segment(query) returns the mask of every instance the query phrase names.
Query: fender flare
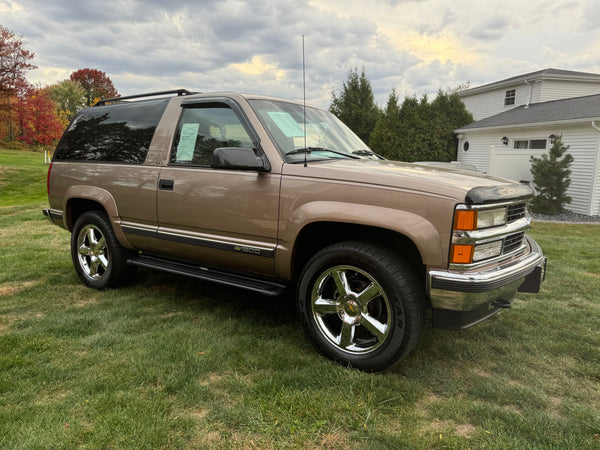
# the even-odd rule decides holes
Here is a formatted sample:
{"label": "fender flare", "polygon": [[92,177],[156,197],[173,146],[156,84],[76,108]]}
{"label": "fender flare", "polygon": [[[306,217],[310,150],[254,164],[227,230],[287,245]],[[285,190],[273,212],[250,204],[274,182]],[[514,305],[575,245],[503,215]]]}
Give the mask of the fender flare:
{"label": "fender flare", "polygon": [[117,238],[124,247],[128,248],[132,248],[125,236],[120,226],[120,218],[116,202],[110,192],[100,187],[84,185],[73,185],[68,188],[65,193],[64,223],[68,230],[72,231],[73,227],[73,221],[71,208],[69,204],[71,201],[79,199],[90,200],[99,203],[105,210],[110,221]]}
{"label": "fender flare", "polygon": [[335,222],[373,227],[385,229],[405,236],[413,242],[421,255],[424,265],[438,266],[443,263],[443,251],[442,240],[435,226],[425,218],[413,213],[397,209],[372,205],[358,204],[335,201],[317,201],[304,204],[294,211],[285,224],[280,224],[280,245],[278,255],[281,260],[281,267],[291,272],[293,254],[297,238],[305,227],[318,222]]}

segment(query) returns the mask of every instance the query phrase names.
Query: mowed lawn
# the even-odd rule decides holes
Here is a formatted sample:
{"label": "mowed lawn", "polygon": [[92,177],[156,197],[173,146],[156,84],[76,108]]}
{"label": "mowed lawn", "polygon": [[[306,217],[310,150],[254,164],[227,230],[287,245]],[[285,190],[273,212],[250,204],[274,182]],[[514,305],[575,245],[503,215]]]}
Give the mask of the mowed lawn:
{"label": "mowed lawn", "polygon": [[85,288],[76,276],[70,258],[68,233],[49,223],[40,212],[46,204],[46,170],[41,153],[0,150],[0,448],[337,448],[502,448],[600,448],[600,226],[535,223],[531,232],[549,257],[548,278],[539,295],[519,295],[512,308],[467,331],[433,330],[427,321],[418,349],[396,367],[381,374],[367,374],[341,367],[319,356],[306,340],[300,328],[291,297],[271,299],[168,274],[139,270],[134,283],[119,289],[99,292]]}

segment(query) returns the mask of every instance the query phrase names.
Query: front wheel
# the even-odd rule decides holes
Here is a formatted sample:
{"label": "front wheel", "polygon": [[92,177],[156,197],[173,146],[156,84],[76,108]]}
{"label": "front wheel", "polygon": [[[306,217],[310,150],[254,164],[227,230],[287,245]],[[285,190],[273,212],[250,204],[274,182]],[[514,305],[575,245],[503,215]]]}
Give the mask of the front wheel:
{"label": "front wheel", "polygon": [[422,327],[424,303],[422,290],[412,270],[397,254],[380,246],[351,241],[332,245],[318,252],[307,264],[300,278],[298,290],[298,309],[307,335],[322,354],[340,363],[366,371],[379,371],[389,367],[403,358],[414,348]]}
{"label": "front wheel", "polygon": [[133,269],[126,264],[127,250],[121,246],[115,235],[109,220],[105,213],[98,211],[89,211],[82,214],[75,223],[71,238],[71,250],[72,258],[76,271],[81,279],[87,286],[97,289],[104,289],[116,286],[124,281],[131,273]]}

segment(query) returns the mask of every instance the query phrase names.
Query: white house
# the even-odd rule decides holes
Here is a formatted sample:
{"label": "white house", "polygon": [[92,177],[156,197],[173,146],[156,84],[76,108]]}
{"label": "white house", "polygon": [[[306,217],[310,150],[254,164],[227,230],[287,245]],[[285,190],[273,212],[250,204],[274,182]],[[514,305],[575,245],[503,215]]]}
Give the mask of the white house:
{"label": "white house", "polygon": [[572,203],[566,207],[574,212],[592,215],[600,215],[600,75],[548,69],[458,92],[468,109],[475,117],[476,121],[455,131],[458,135],[458,161],[476,166],[479,171],[511,179],[531,181],[529,157],[547,153],[554,137],[560,135],[574,158],[568,195],[572,196]]}

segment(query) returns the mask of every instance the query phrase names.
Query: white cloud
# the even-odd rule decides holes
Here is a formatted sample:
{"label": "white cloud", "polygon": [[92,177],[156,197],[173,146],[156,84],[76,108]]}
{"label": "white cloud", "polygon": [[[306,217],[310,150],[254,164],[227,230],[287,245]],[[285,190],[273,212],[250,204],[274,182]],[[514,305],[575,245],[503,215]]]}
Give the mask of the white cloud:
{"label": "white cloud", "polygon": [[378,0],[367,2],[360,0],[205,0],[198,2],[187,0],[113,0],[89,0],[77,2],[65,0],[0,0],[1,23],[28,41],[39,69],[31,73],[32,80],[47,84],[62,80],[75,70],[87,67],[100,69],[108,74],[122,95],[182,87],[203,91],[234,90],[297,98],[302,96],[302,67],[301,36],[306,35],[307,92],[309,101],[327,108],[333,90],[342,86],[349,70],[364,68],[379,104],[384,104],[393,86],[400,95],[428,94],[469,81],[475,86],[533,70],[551,67],[593,72],[600,70],[600,31],[596,17],[600,16],[597,0],[533,0],[525,3],[519,0]]}

